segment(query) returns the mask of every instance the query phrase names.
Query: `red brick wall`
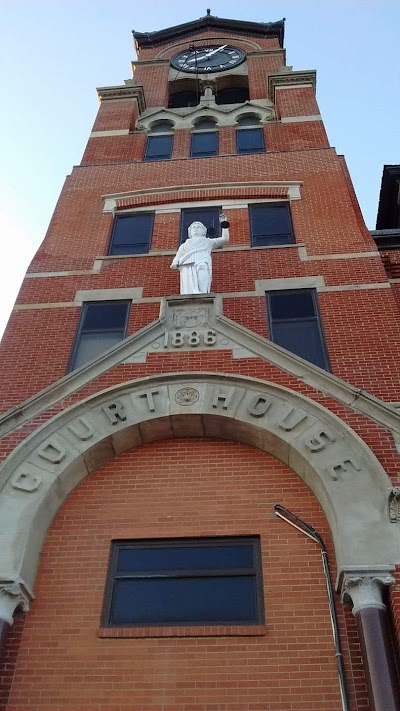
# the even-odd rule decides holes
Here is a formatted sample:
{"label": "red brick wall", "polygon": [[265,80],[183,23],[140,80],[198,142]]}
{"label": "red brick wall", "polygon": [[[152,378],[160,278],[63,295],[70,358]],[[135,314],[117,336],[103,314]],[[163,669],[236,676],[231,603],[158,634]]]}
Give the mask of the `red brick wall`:
{"label": "red brick wall", "polygon": [[310,87],[295,87],[291,88],[277,88],[275,99],[279,117],[296,116],[319,115],[320,111],[315,98],[314,88]]}
{"label": "red brick wall", "polygon": [[93,131],[99,131],[123,129],[132,129],[138,116],[138,112],[137,99],[105,100],[101,102],[97,116],[93,126]]}
{"label": "red brick wall", "polygon": [[328,254],[375,249],[375,244],[365,229],[361,231],[359,222],[342,168],[342,162],[333,149],[301,150],[270,151],[265,154],[220,156],[214,158],[182,159],[151,162],[132,162],[75,168],[67,179],[44,242],[37,252],[30,269],[44,271],[76,269],[91,266],[94,257],[106,253],[110,226],[110,217],[102,212],[103,206],[102,195],[155,187],[205,185],[215,188],[215,193],[171,194],[139,198],[138,205],[153,206],[157,203],[178,201],[219,199],[221,192],[218,188],[221,182],[237,183],[237,190],[233,187],[223,194],[226,199],[230,196],[253,199],[261,195],[256,190],[243,192],[243,181],[299,181],[303,183],[301,201],[293,203],[293,217],[295,224],[297,242],[306,243],[313,253]]}
{"label": "red brick wall", "polygon": [[0,661],[0,711],[6,711],[10,692],[14,677],[16,664],[18,656],[26,615],[19,611],[14,614],[14,623],[9,629],[7,634],[5,648],[2,659]]}
{"label": "red brick wall", "polygon": [[[176,711],[263,711],[268,710],[340,711],[341,706],[327,600],[319,550],[312,542],[273,515],[272,506],[277,500],[318,528],[333,555],[327,523],[312,493],[289,469],[268,455],[240,444],[218,441],[183,440],[143,446],[99,468],[73,492],[54,520],[45,545],[36,588],[37,599],[27,617],[7,711],[62,711],[94,708],[98,711],[130,709]],[[249,534],[261,536],[266,628],[263,636],[214,636],[198,637],[192,628],[185,628],[187,637],[175,637],[180,628],[171,628],[169,638],[101,639],[98,634],[111,539],[166,538]],[[350,674],[349,684],[355,708],[369,709],[364,683],[355,688]],[[349,649],[342,607],[338,606],[346,661],[357,652],[356,639]]]}
{"label": "red brick wall", "polygon": [[[329,144],[322,121],[313,121],[284,124],[272,122],[263,127],[266,148],[266,152],[275,152],[299,150],[310,148],[328,148]],[[147,135],[145,131],[137,131],[128,135],[94,137],[89,140],[82,159],[82,165],[143,161]],[[189,159],[191,134],[190,130],[178,130],[174,132],[173,143],[172,159]],[[222,127],[218,129],[219,139],[219,155],[236,155],[236,135],[234,127]]]}
{"label": "red brick wall", "polygon": [[276,73],[284,64],[283,58],[281,54],[271,54],[273,55],[249,56],[248,59],[248,71],[250,99],[264,99],[267,95],[268,79],[268,75]]}

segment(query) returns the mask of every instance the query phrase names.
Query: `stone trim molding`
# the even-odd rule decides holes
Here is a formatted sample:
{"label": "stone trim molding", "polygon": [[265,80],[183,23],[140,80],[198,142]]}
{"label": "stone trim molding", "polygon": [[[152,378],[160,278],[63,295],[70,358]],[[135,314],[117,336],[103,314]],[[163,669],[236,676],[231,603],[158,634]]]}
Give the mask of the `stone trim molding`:
{"label": "stone trim molding", "polygon": [[25,278],[49,278],[54,277],[73,276],[77,276],[96,273],[98,274],[101,270],[103,257],[98,257],[94,260],[92,269],[72,270],[60,271],[38,272],[28,272],[25,276]]}
{"label": "stone trim molding", "polygon": [[309,71],[295,71],[278,73],[273,75],[270,75],[268,79],[268,97],[275,105],[275,93],[277,88],[297,88],[303,85],[312,86],[315,93],[316,87],[316,70],[311,70]]}
{"label": "stone trim molding", "polygon": [[[238,198],[229,200],[225,199],[221,200],[186,201],[161,204],[156,205],[152,211],[155,214],[178,214],[184,209],[190,209],[198,207],[209,207],[213,206],[220,207],[224,211],[239,209],[246,209],[249,205],[254,204],[274,202],[278,199],[282,201],[301,199],[300,190],[300,186],[293,185],[288,187],[287,194],[280,198],[275,197],[253,198]],[[141,206],[143,207],[128,208],[123,212],[149,212],[149,206]],[[245,245],[229,246],[223,249],[237,250],[238,249],[255,249],[249,245]],[[272,245],[273,248],[299,247],[298,243],[288,245]],[[261,249],[265,247],[256,247],[257,249]],[[274,193],[278,188],[273,188]],[[122,257],[128,255],[118,255]]]}
{"label": "stone trim molding", "polygon": [[[288,123],[307,122],[322,121],[322,116],[320,115],[310,115],[308,116],[301,116],[285,117],[281,117],[280,122],[283,123]],[[281,87],[276,87],[279,88],[283,88]]]}
{"label": "stone trim molding", "polygon": [[143,291],[143,287],[134,287],[130,288],[99,289],[85,290],[78,290],[75,295],[73,305],[81,305],[85,302],[90,301],[123,300],[138,300],[142,298]]}
{"label": "stone trim molding", "polygon": [[[165,186],[159,188],[139,189],[125,193],[109,194],[101,196],[104,202],[103,212],[110,212],[114,214],[116,209],[126,209],[138,207],[143,203],[147,205],[153,203],[155,207],[159,203],[164,207],[167,203],[165,198],[170,196],[170,203],[181,203],[183,196],[188,197],[192,192],[198,200],[193,201],[193,205],[200,204],[207,205],[207,200],[220,202],[230,200],[232,194],[237,195],[236,199],[245,199],[245,192],[249,191],[251,198],[255,200],[254,192],[260,193],[257,197],[274,198],[274,191],[282,191],[278,198],[301,199],[300,190],[303,181],[271,181],[255,182],[250,181],[243,183],[222,183],[216,184],[210,183],[190,185]],[[215,191],[221,192],[221,199],[215,198]],[[197,195],[200,190],[204,195],[204,201]],[[206,197],[209,192],[210,196]]]}
{"label": "stone trim molding", "polygon": [[331,528],[338,567],[343,570],[353,570],[361,565],[368,570],[377,564],[389,571],[400,559],[400,530],[387,519],[386,502],[390,479],[368,446],[348,425],[328,410],[305,396],[278,385],[253,378],[222,374],[188,372],[154,376],[117,385],[81,401],[53,417],[17,446],[3,464],[0,471],[0,579],[11,580],[21,577],[33,588],[41,548],[52,519],[72,489],[103,463],[136,446],[164,439],[188,437],[217,437],[241,442],[269,453],[287,465],[303,479],[321,503]]}
{"label": "stone trim molding", "polygon": [[340,593],[343,604],[353,604],[352,612],[355,615],[360,611],[367,608],[373,608],[386,610],[386,606],[383,601],[382,594],[383,587],[393,584],[396,581],[390,573],[393,569],[393,566],[386,570],[365,570],[341,571],[340,584]]}
{"label": "stone trim molding", "polygon": [[[314,288],[319,292],[337,292],[384,289],[390,289],[390,284],[383,282],[377,282],[361,284],[351,284],[326,286],[323,275],[314,277],[300,277],[255,281],[255,290],[242,292],[223,292],[218,295],[222,298],[234,299],[252,297],[264,297],[267,291],[294,289]],[[72,308],[80,305],[85,301],[95,301],[124,299],[129,300],[133,303],[161,303],[165,297],[160,296],[154,297],[142,297],[143,286],[133,289],[87,290],[77,293],[74,301],[66,302],[43,302],[18,304],[14,306],[13,312],[60,308]],[[167,256],[176,254],[175,249],[151,254],[150,256]],[[231,248],[225,248],[224,251],[239,251]],[[133,259],[144,255],[132,255]],[[289,244],[280,248],[288,248]]]}
{"label": "stone trim molding", "polygon": [[142,113],[136,123],[137,130],[150,132],[155,124],[161,121],[171,121],[173,125],[170,130],[196,130],[196,123],[200,118],[215,119],[216,123],[216,129],[227,126],[238,126],[237,121],[241,115],[257,115],[261,123],[258,127],[263,124],[276,120],[276,115],[274,106],[270,100],[249,100],[242,104],[226,105],[216,104],[214,97],[208,100],[202,97],[200,103],[195,107],[187,109],[151,108]]}
{"label": "stone trim molding", "polygon": [[223,315],[221,295],[211,295],[189,297],[175,296],[162,299],[159,318],[103,353],[95,360],[70,373],[0,416],[0,437],[12,431],[81,388],[101,374],[132,357],[151,349],[151,344],[159,339],[163,339],[170,326],[169,319],[175,308],[206,309],[207,313],[205,325],[218,333],[219,337],[228,341],[300,379],[304,383],[327,395],[332,397],[355,411],[363,414],[389,430],[396,436],[400,436],[400,414],[389,404],[337,377],[249,330]]}
{"label": "stone trim molding", "polygon": [[[365,258],[380,258],[379,252],[365,252],[337,254],[308,255],[307,248],[300,243],[285,245],[276,245],[261,247],[254,247],[243,245],[225,247],[223,251],[250,251],[268,249],[298,249],[299,257],[300,261],[313,261],[336,260],[358,259]],[[114,259],[124,259],[150,257],[155,257],[175,254],[175,250],[155,250],[143,255],[103,255],[99,256],[94,260],[92,269],[70,271],[28,272],[25,276],[26,279],[59,277],[81,275],[99,273],[104,262]],[[197,205],[220,205],[222,201],[205,201],[201,203],[179,203],[179,207],[168,207],[168,205],[156,207],[153,212],[161,214],[171,212],[179,212],[181,208],[190,207],[194,207]],[[227,201],[222,204],[222,210],[242,209],[245,204],[249,204],[253,202],[267,202],[271,199],[248,200],[244,201],[238,200]],[[138,211],[144,211],[149,208],[137,208]],[[396,281],[400,282],[400,279],[394,280],[389,279],[388,282]]]}
{"label": "stone trim molding", "polygon": [[9,579],[0,579],[0,619],[5,621],[10,625],[12,625],[14,620],[13,615],[16,609],[20,608],[25,612],[29,611],[29,603],[34,598],[34,594],[24,581],[20,577]]}
{"label": "stone trim molding", "polygon": [[331,254],[323,254],[309,255],[305,246],[298,244],[299,252],[299,257],[300,261],[313,261],[336,260],[353,259],[368,258],[372,257],[381,259],[380,255],[378,251],[372,251],[358,252]]}
{"label": "stone trim molding", "polygon": [[303,88],[309,88],[313,86],[311,82],[303,83],[289,82],[288,80],[288,82],[281,86],[279,86],[275,87],[275,91],[282,89]]}
{"label": "stone trim molding", "polygon": [[114,129],[116,130],[96,131],[92,131],[90,134],[89,138],[98,138],[110,136],[123,136],[131,134],[129,129]]}
{"label": "stone trim molding", "polygon": [[324,290],[325,286],[325,278],[322,276],[313,276],[309,277],[299,277],[285,278],[271,279],[255,280],[255,291],[257,295],[264,296],[266,291],[270,291],[290,289],[306,289],[314,288],[317,290]]}

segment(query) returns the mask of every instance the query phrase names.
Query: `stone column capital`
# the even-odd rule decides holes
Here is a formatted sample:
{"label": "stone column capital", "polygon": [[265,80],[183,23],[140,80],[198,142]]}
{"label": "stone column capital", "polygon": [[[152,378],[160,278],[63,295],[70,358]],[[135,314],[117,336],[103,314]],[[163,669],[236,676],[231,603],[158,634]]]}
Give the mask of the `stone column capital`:
{"label": "stone column capital", "polygon": [[12,626],[13,622],[13,614],[18,607],[22,609],[26,613],[29,609],[29,603],[34,597],[33,593],[21,578],[15,578],[13,579],[0,579],[0,619],[5,621]]}
{"label": "stone column capital", "polygon": [[383,587],[390,585],[395,582],[390,570],[365,570],[341,571],[339,579],[340,583],[339,590],[343,604],[353,604],[353,609],[352,611],[354,615],[361,610],[368,608],[372,608],[386,610],[386,606],[383,601],[382,596]]}

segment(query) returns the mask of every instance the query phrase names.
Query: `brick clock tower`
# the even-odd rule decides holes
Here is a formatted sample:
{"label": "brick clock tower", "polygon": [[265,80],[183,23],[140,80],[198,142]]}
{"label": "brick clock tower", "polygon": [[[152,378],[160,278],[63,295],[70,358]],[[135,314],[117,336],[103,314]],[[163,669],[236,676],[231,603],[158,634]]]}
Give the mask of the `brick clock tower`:
{"label": "brick clock tower", "polygon": [[[397,657],[400,599],[397,567],[400,562],[399,414],[400,382],[395,360],[400,338],[399,310],[378,250],[364,223],[344,161],[329,144],[315,98],[315,71],[295,71],[285,63],[283,22],[258,23],[207,17],[149,34],[133,32],[138,55],[131,81],[99,89],[100,108],[81,163],[67,178],[47,234],[26,275],[2,344],[0,548],[1,711],[399,711]],[[229,242],[203,257],[199,270],[213,271],[211,288],[181,289],[178,271],[169,268],[193,221],[205,226],[209,248],[219,246],[229,221]],[[199,251],[193,250],[184,267],[198,272]]]}

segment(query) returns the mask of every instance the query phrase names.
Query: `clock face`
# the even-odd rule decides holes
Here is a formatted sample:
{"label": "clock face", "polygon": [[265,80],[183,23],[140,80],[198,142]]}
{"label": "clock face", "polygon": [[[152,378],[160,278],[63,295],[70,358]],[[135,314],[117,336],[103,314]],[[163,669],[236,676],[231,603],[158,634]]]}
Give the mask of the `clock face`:
{"label": "clock face", "polygon": [[228,45],[211,45],[206,47],[196,47],[179,53],[172,58],[171,62],[171,66],[183,72],[198,73],[212,73],[224,71],[234,68],[245,60],[246,56],[244,51]]}

